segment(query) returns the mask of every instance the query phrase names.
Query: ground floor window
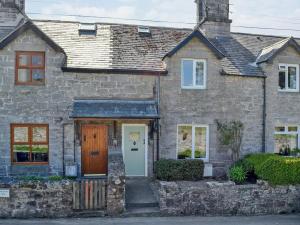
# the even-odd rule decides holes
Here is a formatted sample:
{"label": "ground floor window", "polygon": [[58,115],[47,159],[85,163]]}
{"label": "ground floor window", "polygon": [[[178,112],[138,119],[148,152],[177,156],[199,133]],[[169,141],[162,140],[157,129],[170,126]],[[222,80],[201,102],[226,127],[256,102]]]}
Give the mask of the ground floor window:
{"label": "ground floor window", "polygon": [[44,124],[11,124],[11,139],[12,163],[48,163],[49,143],[49,126]]}
{"label": "ground floor window", "polygon": [[275,128],[275,153],[280,153],[284,154],[287,151],[289,151],[300,148],[299,147],[299,130],[298,126],[279,126]]}
{"label": "ground floor window", "polygon": [[178,125],[177,144],[177,155],[178,159],[202,159],[207,161],[209,157],[208,146],[209,140],[208,135],[209,137],[208,126],[198,125]]}

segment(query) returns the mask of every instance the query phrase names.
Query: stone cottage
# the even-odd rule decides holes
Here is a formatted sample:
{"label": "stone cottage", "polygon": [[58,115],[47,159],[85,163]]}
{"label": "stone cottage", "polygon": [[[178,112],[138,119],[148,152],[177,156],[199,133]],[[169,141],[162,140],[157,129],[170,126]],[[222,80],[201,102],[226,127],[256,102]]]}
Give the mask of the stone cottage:
{"label": "stone cottage", "polygon": [[161,158],[181,159],[186,158],[201,159],[205,161],[205,176],[222,176],[230,163],[230,152],[221,151],[217,139],[217,129],[214,120],[241,120],[245,126],[244,136],[241,150],[243,155],[255,152],[277,152],[283,147],[298,148],[300,127],[300,113],[299,67],[300,53],[299,40],[292,37],[281,37],[230,32],[231,22],[229,18],[229,0],[196,0],[197,12],[197,27],[190,29],[101,23],[89,24],[77,22],[42,20],[30,20],[25,13],[25,0],[0,0],[0,176],[71,174],[79,176],[101,176],[107,174],[108,153],[122,152],[127,176],[153,176],[153,162]]}

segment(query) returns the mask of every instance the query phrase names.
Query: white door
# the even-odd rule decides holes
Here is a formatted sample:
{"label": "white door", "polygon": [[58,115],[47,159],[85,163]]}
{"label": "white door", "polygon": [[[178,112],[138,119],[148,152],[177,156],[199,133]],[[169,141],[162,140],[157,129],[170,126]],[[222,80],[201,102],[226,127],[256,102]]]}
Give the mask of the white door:
{"label": "white door", "polygon": [[143,125],[130,125],[124,124],[123,127],[122,137],[123,143],[122,142],[123,148],[123,154],[125,166],[126,176],[147,176],[147,141],[148,143],[147,136],[147,126]]}

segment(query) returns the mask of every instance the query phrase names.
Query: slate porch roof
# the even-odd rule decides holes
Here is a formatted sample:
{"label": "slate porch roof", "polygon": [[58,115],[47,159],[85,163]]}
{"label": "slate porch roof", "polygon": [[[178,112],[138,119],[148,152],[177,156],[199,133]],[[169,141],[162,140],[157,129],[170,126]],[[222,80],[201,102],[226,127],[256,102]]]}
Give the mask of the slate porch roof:
{"label": "slate porch roof", "polygon": [[88,100],[82,99],[84,100],[75,100],[73,104],[73,110],[70,116],[72,118],[107,118],[114,119],[112,118],[125,119],[152,119],[159,118],[157,102],[152,100]]}
{"label": "slate porch roof", "polygon": [[[191,29],[178,28],[158,27],[150,26],[151,35],[142,35],[138,33],[138,25],[97,23],[97,36],[85,35],[79,35],[78,28],[80,22],[52,21],[35,20],[34,24],[58,45],[63,49],[67,56],[67,60],[64,68],[91,72],[95,71],[114,72],[118,72],[124,70],[136,71],[136,74],[165,73],[167,72],[164,64],[162,60],[165,55],[170,52],[190,35],[194,31]],[[262,50],[279,42],[285,39],[285,37],[236,33],[231,33],[230,37],[221,37],[209,40],[225,57],[221,59],[222,71],[223,74],[247,76],[265,76],[261,70],[255,63]],[[300,39],[295,39],[298,43]]]}

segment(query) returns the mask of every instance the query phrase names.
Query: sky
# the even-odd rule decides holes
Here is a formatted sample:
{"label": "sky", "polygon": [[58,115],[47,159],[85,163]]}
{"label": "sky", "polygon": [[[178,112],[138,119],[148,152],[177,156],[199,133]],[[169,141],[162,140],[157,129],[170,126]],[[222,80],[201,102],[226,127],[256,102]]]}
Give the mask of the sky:
{"label": "sky", "polygon": [[[175,27],[185,27],[189,28],[193,27],[196,20],[196,6],[193,0],[26,0],[26,11],[29,17],[35,19],[51,19],[86,22],[102,22],[123,23],[147,25]],[[230,17],[233,21],[232,28],[233,32],[264,34],[300,37],[300,0],[230,0]],[[280,30],[245,28],[239,26],[286,29],[288,30]],[[103,18],[87,18],[72,16],[61,16],[64,15],[80,15],[101,17]],[[131,19],[146,20],[152,20],[150,21],[137,21]],[[58,15],[48,15],[50,14],[60,14]],[[29,14],[31,13],[40,13],[38,14]],[[159,21],[161,22],[150,22],[152,21]]]}

